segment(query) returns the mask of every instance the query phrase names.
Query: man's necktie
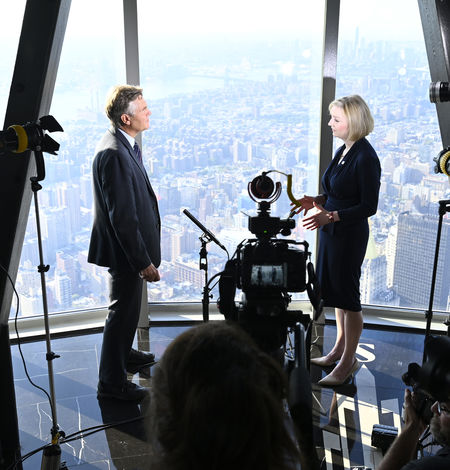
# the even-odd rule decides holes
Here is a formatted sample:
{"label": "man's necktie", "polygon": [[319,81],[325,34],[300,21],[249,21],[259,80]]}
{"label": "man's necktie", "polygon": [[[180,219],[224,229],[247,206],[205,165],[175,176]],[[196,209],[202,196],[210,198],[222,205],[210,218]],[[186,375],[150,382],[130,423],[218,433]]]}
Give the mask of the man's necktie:
{"label": "man's necktie", "polygon": [[141,150],[137,142],[135,142],[134,147],[133,147],[137,157],[138,157],[139,162],[142,163],[142,155]]}

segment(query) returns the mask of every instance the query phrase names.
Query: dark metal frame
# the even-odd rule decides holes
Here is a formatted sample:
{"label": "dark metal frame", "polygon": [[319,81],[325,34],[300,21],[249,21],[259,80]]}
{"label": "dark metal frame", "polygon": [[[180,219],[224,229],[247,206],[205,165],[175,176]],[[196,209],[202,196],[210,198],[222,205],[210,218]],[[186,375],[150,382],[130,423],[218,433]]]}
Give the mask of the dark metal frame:
{"label": "dark metal frame", "polygon": [[[14,124],[22,124],[32,121],[49,112],[70,6],[72,0],[57,0],[50,2],[44,2],[37,0],[27,0],[5,119],[4,127]],[[15,281],[31,202],[32,193],[29,181],[35,170],[35,163],[30,151],[20,155],[11,154],[0,159],[0,172],[3,176],[2,184],[0,188],[0,210],[3,220],[2,229],[0,233],[0,263],[8,272],[11,278]],[[2,386],[0,390],[0,413],[2,417],[2,424],[0,428],[0,439],[3,456],[3,464],[7,467],[16,461],[20,454],[20,448],[9,336],[8,318],[12,301],[13,290],[5,273],[1,270],[0,275],[1,309],[0,314],[0,374],[2,378]],[[18,464],[17,469],[21,469],[22,465]]]}
{"label": "dark metal frame", "polygon": [[[49,112],[66,27],[70,8],[71,0],[57,0],[46,2],[39,0],[27,0],[4,126],[32,121]],[[0,211],[3,217],[2,229],[0,233],[0,263],[9,273],[12,279],[16,279],[17,272],[32,196],[29,180],[34,173],[34,162],[29,151],[20,155],[12,155],[0,159],[0,173],[4,176],[0,190]],[[0,412],[3,418],[0,430],[0,446],[6,466],[10,465],[20,453],[9,336],[8,319],[13,295],[13,291],[5,273],[0,270],[0,370],[2,379]],[[340,0],[326,0],[321,99],[321,110],[319,178],[331,160],[333,140],[327,126],[328,118],[328,105],[335,97]],[[418,0],[432,81],[450,81],[450,34],[450,4],[436,0]],[[127,78],[128,83],[139,84],[139,63],[137,21],[137,0],[123,0]],[[450,145],[450,104],[437,103],[436,108],[444,147]]]}

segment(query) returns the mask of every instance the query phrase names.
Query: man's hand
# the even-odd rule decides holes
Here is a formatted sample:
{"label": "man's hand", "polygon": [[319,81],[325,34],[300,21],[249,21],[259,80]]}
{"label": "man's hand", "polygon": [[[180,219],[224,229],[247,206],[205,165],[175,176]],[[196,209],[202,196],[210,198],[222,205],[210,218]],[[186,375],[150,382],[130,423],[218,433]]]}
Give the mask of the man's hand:
{"label": "man's hand", "polygon": [[410,390],[406,388],[405,394],[403,418],[405,423],[401,431],[389,448],[376,470],[398,470],[411,461],[416,459],[417,455],[417,445],[420,437],[426,427],[414,407],[412,394]]}
{"label": "man's hand", "polygon": [[415,407],[414,402],[414,393],[409,390],[410,389],[405,389],[403,411],[403,418],[406,426],[410,426],[416,429],[419,436],[422,434],[426,427],[426,425],[418,414]]}
{"label": "man's hand", "polygon": [[146,268],[139,272],[140,277],[148,282],[156,282],[160,280],[160,276],[158,271],[156,267],[152,264],[151,264]]}

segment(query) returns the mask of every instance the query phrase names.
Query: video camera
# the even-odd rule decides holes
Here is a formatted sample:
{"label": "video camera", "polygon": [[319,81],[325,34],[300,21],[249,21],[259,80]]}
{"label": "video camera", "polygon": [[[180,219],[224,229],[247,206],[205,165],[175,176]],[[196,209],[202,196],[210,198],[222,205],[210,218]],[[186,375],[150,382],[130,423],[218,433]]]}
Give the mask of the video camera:
{"label": "video camera", "polygon": [[[270,205],[279,198],[281,191],[281,182],[274,184],[273,180],[266,175],[270,172],[263,172],[248,184],[249,195],[258,205],[257,217],[249,217],[248,229],[256,238],[243,240],[237,247],[234,255],[226,264],[219,281],[219,292],[218,309],[228,319],[240,323],[264,350],[272,352],[286,343],[286,327],[295,316],[294,311],[287,311],[291,298],[290,293],[307,291],[312,304],[318,311],[320,304],[320,291],[310,258],[311,254],[308,250],[309,245],[306,241],[298,242],[294,240],[275,238],[279,233],[287,237],[295,226],[295,221],[290,217],[284,219],[270,216]],[[236,288],[242,289],[241,301],[236,305],[235,300]]]}
{"label": "video camera", "polygon": [[413,387],[414,397],[414,406],[424,422],[429,423],[432,417],[431,406],[436,401],[447,401],[450,397],[450,364],[448,360],[450,356],[450,337],[446,336],[428,336],[425,341],[424,354],[425,359],[421,367],[416,363],[409,363],[407,372],[402,377],[403,382],[407,385]]}
{"label": "video camera", "polygon": [[[274,184],[273,180],[266,175],[270,172],[263,172],[248,184],[249,195],[258,205],[257,217],[249,217],[248,228],[256,237],[242,241],[220,275],[218,307],[227,320],[237,322],[254,340],[263,351],[269,354],[285,366],[289,382],[288,386],[287,401],[292,419],[298,431],[299,445],[308,468],[314,469],[319,468],[314,442],[312,418],[312,393],[309,372],[309,358],[312,318],[299,310],[288,310],[288,306],[291,301],[291,292],[302,292],[306,290],[314,309],[314,320],[320,315],[323,303],[321,299],[319,287],[310,258],[311,254],[308,250],[308,243],[287,239],[276,239],[277,235],[289,236],[296,223],[292,218],[293,209],[287,219],[270,216],[270,205],[279,198],[281,191],[281,182]],[[284,175],[288,177],[287,194],[296,208],[299,204],[291,193],[292,175]],[[242,290],[241,300],[236,305],[235,298],[237,288]]]}

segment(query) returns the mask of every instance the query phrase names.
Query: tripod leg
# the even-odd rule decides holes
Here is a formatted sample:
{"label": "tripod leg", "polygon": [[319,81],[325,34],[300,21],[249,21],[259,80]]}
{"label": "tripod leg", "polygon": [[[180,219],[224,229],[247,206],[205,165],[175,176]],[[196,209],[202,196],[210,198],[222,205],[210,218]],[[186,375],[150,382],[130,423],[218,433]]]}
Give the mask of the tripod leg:
{"label": "tripod leg", "polygon": [[302,458],[302,468],[306,468],[316,470],[319,468],[319,463],[315,448],[313,434],[312,405],[312,390],[310,376],[306,366],[306,344],[307,336],[302,324],[298,323],[295,327],[295,366],[292,370],[289,377],[288,402],[290,412],[297,429],[299,438],[299,442]]}

